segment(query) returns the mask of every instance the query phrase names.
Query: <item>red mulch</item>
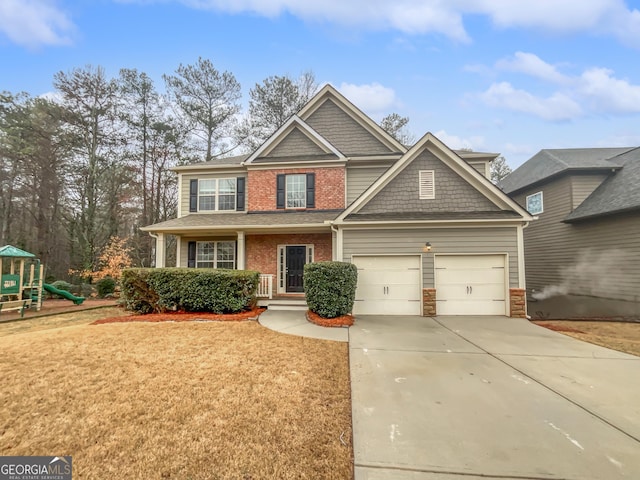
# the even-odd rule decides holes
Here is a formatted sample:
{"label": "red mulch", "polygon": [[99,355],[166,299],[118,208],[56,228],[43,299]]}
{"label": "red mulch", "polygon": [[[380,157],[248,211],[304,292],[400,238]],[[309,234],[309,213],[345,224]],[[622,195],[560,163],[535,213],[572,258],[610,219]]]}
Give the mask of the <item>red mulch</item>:
{"label": "red mulch", "polygon": [[553,331],[561,332],[576,333],[585,333],[582,331],[578,330],[571,327],[560,325],[556,325],[551,323],[539,321],[533,321],[534,324],[544,327]]}
{"label": "red mulch", "polygon": [[354,322],[354,317],[351,315],[344,315],[337,317],[328,319],[321,316],[309,310],[306,313],[307,320],[311,322],[320,326],[327,327],[335,327],[352,326]]}
{"label": "red mulch", "polygon": [[175,322],[198,321],[245,321],[251,319],[257,319],[258,316],[266,310],[263,308],[255,308],[251,310],[235,314],[220,314],[201,312],[202,313],[184,312],[172,312],[152,314],[123,316],[106,318],[95,321],[90,325],[97,325],[111,323],[136,322]]}

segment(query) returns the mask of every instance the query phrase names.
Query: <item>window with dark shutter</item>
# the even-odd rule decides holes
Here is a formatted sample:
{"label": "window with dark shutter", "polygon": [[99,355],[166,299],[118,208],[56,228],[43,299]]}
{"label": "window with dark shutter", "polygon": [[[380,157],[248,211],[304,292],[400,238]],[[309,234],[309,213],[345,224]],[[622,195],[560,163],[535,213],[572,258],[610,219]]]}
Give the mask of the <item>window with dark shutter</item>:
{"label": "window with dark shutter", "polygon": [[189,201],[189,212],[197,212],[198,202],[198,181],[199,180],[195,179],[190,180]]}
{"label": "window with dark shutter", "polygon": [[285,193],[286,175],[282,174],[278,174],[276,179],[277,183],[277,209],[285,209]]}
{"label": "window with dark shutter", "polygon": [[188,262],[187,264],[188,268],[195,268],[196,266],[196,243],[195,241],[191,241],[189,242],[188,243]]}
{"label": "window with dark shutter", "polygon": [[243,177],[238,177],[236,184],[236,211],[244,211],[245,207],[245,185],[246,179]]}
{"label": "window with dark shutter", "polygon": [[308,173],[306,176],[306,208],[315,208],[315,173]]}

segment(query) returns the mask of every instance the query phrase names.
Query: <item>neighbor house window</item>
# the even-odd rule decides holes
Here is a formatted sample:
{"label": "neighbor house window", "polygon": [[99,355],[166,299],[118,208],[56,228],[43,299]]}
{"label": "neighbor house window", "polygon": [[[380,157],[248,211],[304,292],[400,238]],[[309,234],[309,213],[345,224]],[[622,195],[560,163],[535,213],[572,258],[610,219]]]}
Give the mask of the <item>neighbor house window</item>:
{"label": "neighbor house window", "polygon": [[434,170],[424,170],[419,172],[419,199],[435,199],[435,187]]}
{"label": "neighbor house window", "polygon": [[526,197],[526,208],[529,213],[534,214],[538,214],[543,213],[543,192],[537,192],[537,193],[530,195]]}
{"label": "neighbor house window", "polygon": [[214,268],[235,269],[235,242],[231,241],[203,241],[196,243],[196,260],[195,264],[196,268]]}
{"label": "neighbor house window", "polygon": [[201,179],[198,183],[198,211],[230,211],[236,209],[236,178],[223,178],[221,179]]}
{"label": "neighbor house window", "polygon": [[302,174],[286,175],[286,208],[306,208],[306,175]]}

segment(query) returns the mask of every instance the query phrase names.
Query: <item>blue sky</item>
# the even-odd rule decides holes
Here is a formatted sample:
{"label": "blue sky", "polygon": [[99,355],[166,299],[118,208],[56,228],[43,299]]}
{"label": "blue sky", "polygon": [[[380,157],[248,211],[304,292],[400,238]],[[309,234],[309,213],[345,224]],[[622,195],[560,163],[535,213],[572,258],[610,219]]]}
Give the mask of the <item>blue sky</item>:
{"label": "blue sky", "polygon": [[54,73],[88,65],[105,67],[107,74],[116,77],[120,68],[135,68],[148,74],[163,91],[162,73],[172,74],[179,64],[195,63],[199,56],[210,59],[219,70],[232,72],[241,84],[246,104],[250,88],[270,75],[297,74],[312,69],[320,83],[330,82],[375,120],[393,111],[410,118],[410,129],[418,138],[430,130],[451,147],[502,153],[513,168],[543,148],[550,148],[640,145],[640,1],[598,0],[348,0],[0,0],[0,90],[25,91],[35,96],[51,92]]}

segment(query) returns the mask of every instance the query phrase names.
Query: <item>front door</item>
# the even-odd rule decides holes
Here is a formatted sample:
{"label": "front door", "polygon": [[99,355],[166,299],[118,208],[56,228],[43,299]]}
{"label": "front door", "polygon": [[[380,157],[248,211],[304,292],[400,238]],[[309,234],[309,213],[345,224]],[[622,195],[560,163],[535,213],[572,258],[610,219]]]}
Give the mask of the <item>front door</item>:
{"label": "front door", "polygon": [[304,266],[306,262],[306,246],[286,246],[286,293],[300,293],[304,292],[303,279]]}

